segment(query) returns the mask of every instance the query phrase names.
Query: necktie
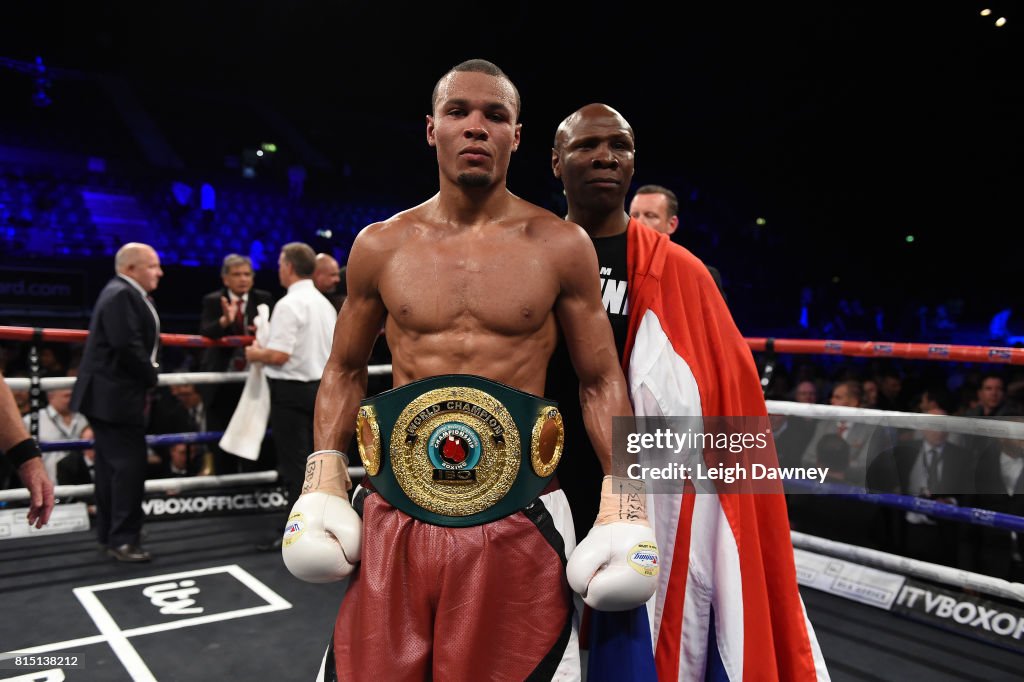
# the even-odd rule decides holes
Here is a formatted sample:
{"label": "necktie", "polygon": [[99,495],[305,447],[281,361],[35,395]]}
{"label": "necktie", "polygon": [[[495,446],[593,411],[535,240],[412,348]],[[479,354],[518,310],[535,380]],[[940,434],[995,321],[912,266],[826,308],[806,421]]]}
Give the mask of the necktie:
{"label": "necktie", "polygon": [[928,448],[926,452],[927,476],[928,474],[927,486],[929,493],[933,494],[937,492],[940,485],[939,466],[941,454],[937,448]]}
{"label": "necktie", "polygon": [[241,298],[236,299],[236,307],[234,323],[234,329],[236,334],[241,335],[245,334],[245,301]]}
{"label": "necktie", "polygon": [[[244,335],[247,331],[245,327],[245,300],[240,297],[235,300],[235,315],[232,333],[235,335]],[[232,366],[235,371],[241,371],[245,369],[246,363],[243,349],[236,349],[232,361]]]}

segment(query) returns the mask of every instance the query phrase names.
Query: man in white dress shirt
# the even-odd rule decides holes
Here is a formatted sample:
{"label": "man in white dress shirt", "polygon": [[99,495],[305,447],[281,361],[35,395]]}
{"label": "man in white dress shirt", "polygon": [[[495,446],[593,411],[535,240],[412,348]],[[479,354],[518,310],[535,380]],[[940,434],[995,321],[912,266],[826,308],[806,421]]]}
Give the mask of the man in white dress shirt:
{"label": "man in white dress shirt", "polygon": [[[59,389],[48,392],[48,405],[39,412],[39,442],[48,442],[78,439],[88,424],[87,419],[82,415],[70,409],[71,389]],[[57,463],[70,453],[70,450],[43,452],[42,458],[48,477],[53,481],[57,480]],[[29,417],[25,416],[24,420],[27,428],[29,425]]]}
{"label": "man in white dress shirt", "polygon": [[[291,502],[298,498],[305,473],[306,456],[313,451],[313,413],[321,377],[330,352],[337,313],[331,304],[316,288],[312,279],[315,266],[315,252],[307,244],[295,242],[283,246],[278,261],[280,282],[288,292],[275,306],[270,323],[270,338],[264,348],[255,342],[245,350],[248,362],[263,362],[270,387],[271,403],[270,424],[277,457],[277,466],[281,482],[286,488]],[[280,547],[279,527],[275,527],[275,542],[265,546],[268,550]]]}

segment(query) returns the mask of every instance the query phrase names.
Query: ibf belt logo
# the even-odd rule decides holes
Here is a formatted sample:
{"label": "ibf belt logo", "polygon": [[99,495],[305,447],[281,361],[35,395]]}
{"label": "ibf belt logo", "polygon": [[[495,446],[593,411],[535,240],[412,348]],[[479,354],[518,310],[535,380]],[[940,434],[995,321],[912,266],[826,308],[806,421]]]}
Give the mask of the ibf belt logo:
{"label": "ibf belt logo", "polygon": [[480,436],[475,430],[463,422],[455,421],[448,421],[435,428],[428,439],[427,454],[434,468],[433,477],[434,481],[456,483],[476,481],[476,467],[480,460],[482,450]]}

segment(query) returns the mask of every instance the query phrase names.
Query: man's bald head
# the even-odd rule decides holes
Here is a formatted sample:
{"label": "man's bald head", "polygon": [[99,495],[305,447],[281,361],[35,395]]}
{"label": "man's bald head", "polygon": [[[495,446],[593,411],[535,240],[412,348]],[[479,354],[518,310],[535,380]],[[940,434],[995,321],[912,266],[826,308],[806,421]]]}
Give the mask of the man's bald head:
{"label": "man's bald head", "polygon": [[325,253],[316,254],[315,263],[315,268],[313,274],[313,280],[315,285],[318,290],[325,294],[334,292],[340,280],[340,271],[338,261],[330,255]]}
{"label": "man's bald head", "polygon": [[553,173],[563,184],[568,206],[568,219],[581,225],[593,236],[611,236],[625,231],[629,218],[623,208],[634,172],[635,141],[632,128],[619,112],[605,104],[595,103],[584,106],[566,118],[556,131],[551,160]]}
{"label": "man's bald head", "polygon": [[163,275],[158,255],[152,247],[146,244],[131,242],[122,246],[115,255],[115,270],[118,274],[136,281],[148,294],[156,289],[160,279]]}
{"label": "man's bald head", "polygon": [[156,253],[151,246],[143,243],[131,242],[123,245],[117,252],[115,256],[115,268],[116,272],[123,274],[126,269],[143,261],[146,256]]}
{"label": "man's bald head", "polygon": [[609,122],[613,121],[619,126],[626,129],[635,142],[635,133],[628,122],[616,109],[601,103],[591,103],[580,108],[568,116],[561,122],[556,131],[554,141],[554,150],[559,151],[576,130],[583,125],[595,122]]}

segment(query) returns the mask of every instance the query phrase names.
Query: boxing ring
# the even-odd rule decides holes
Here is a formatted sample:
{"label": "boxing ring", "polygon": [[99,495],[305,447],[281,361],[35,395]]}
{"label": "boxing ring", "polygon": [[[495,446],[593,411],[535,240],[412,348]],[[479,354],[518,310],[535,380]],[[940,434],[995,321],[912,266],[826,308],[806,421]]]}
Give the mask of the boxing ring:
{"label": "boxing ring", "polygon": [[[270,520],[282,517],[288,506],[275,471],[146,481],[144,545],[157,557],[149,564],[117,564],[102,554],[89,530],[90,485],[56,486],[59,503],[49,527],[29,530],[23,518],[28,496],[24,489],[0,490],[0,651],[0,681],[121,680],[313,680],[345,586],[304,584],[287,573],[278,553],[256,551]],[[804,602],[834,680],[1017,680],[1024,666],[1024,584],[793,531],[798,577]],[[770,380],[776,352],[1024,365],[1024,349],[870,342],[747,339],[752,351],[767,353],[764,384]],[[887,424],[897,420],[901,428],[941,429],[967,437],[1024,439],[1024,423],[768,401],[769,413],[797,418]],[[829,496],[867,505],[1019,533],[1024,531],[1024,518],[919,498],[827,483]],[[0,327],[0,339],[28,342],[84,342],[85,331]],[[215,384],[245,381],[245,372],[207,373],[161,374],[160,386]],[[6,379],[13,390],[30,391],[37,408],[44,391],[71,387],[75,378],[40,378],[37,371],[30,379]],[[163,344],[190,347],[246,345],[247,336],[215,341],[196,336],[163,334]],[[150,446],[217,442],[221,432],[149,435]],[[90,440],[42,442],[43,451],[89,449]],[[375,366],[371,374],[390,375],[390,366]],[[349,469],[356,482],[366,473],[360,466]]]}

